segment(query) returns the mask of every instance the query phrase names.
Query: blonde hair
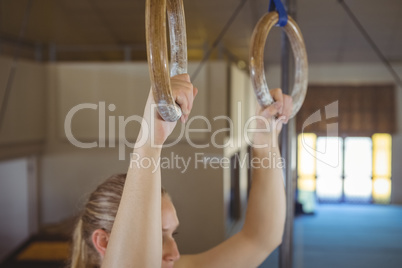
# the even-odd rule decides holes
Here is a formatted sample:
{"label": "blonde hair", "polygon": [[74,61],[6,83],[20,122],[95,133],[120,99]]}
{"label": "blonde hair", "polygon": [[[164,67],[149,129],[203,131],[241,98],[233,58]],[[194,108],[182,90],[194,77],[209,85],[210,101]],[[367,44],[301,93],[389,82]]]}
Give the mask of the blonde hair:
{"label": "blonde hair", "polygon": [[[82,212],[79,217],[78,221],[74,230],[72,243],[71,258],[69,265],[72,268],[96,268],[101,266],[101,259],[92,242],[92,233],[98,229],[102,229],[110,234],[117,212],[123,191],[126,175],[127,174],[118,174],[110,177],[96,188],[95,192],[92,192]],[[162,188],[161,190],[162,196],[168,193]]]}

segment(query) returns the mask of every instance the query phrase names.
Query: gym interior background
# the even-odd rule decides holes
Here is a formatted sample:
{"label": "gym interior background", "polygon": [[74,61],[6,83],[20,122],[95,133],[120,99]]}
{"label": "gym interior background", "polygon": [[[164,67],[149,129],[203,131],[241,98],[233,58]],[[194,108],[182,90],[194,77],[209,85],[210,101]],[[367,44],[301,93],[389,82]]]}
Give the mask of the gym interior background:
{"label": "gym interior background", "polygon": [[[84,200],[97,184],[112,174],[126,172],[129,163],[130,143],[134,142],[139,128],[138,122],[123,121],[133,114],[141,115],[150,85],[146,52],[145,27],[145,0],[0,0],[0,264],[5,267],[60,267],[65,261],[68,252],[70,232]],[[295,119],[294,144],[294,188],[295,210],[292,253],[293,267],[399,267],[402,262],[402,116],[402,2],[398,0],[371,1],[361,0],[293,0],[288,3],[305,39],[309,63],[309,89],[304,105]],[[199,166],[169,168],[163,169],[163,183],[173,197],[181,224],[177,240],[182,254],[200,252],[217,244],[235,232],[241,225],[247,203],[247,189],[250,182],[248,168],[220,169],[202,166],[208,158],[244,157],[249,149],[239,132],[217,134],[214,139],[219,145],[232,141],[235,146],[223,148],[212,146],[212,132],[227,127],[224,121],[212,120],[218,116],[229,116],[234,122],[233,129],[238,129],[254,113],[256,103],[248,72],[249,42],[255,25],[268,9],[269,0],[215,0],[193,1],[184,0],[188,45],[189,73],[199,92],[192,115],[202,115],[213,122],[210,131],[190,133],[191,143],[176,130],[169,141],[178,143],[164,151],[164,157],[173,159],[178,156],[196,159],[195,153],[202,156]],[[264,58],[266,76],[270,88],[281,87],[282,30],[275,27],[268,36]],[[276,250],[260,267],[284,267]],[[91,108],[78,111],[71,121],[66,120],[72,108],[82,104],[92,104]],[[73,145],[65,124],[70,123],[72,136],[88,148],[81,148]],[[207,129],[204,121],[194,120],[191,127]],[[314,114],[320,117],[315,121],[308,121]],[[331,109],[337,113],[329,115]]]}

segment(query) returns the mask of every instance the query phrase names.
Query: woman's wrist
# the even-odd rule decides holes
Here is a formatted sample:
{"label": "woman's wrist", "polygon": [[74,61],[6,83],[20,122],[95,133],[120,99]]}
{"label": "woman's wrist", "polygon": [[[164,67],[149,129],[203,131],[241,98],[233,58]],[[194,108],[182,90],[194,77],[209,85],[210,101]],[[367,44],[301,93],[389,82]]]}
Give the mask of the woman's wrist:
{"label": "woman's wrist", "polygon": [[162,149],[163,145],[166,140],[165,134],[164,134],[166,130],[162,127],[156,127],[156,125],[151,126],[150,123],[145,123],[143,122],[138,136],[135,144],[136,144],[135,148],[146,147],[144,148],[150,147],[150,149],[159,149],[159,151]]}
{"label": "woman's wrist", "polygon": [[271,130],[271,132],[259,132],[255,133],[253,137],[253,141],[252,146],[255,148],[268,148],[268,149],[273,147],[278,146],[279,141],[278,137],[279,137],[276,132],[274,134]]}
{"label": "woman's wrist", "polygon": [[136,146],[135,146],[133,151],[134,153],[146,156],[160,156],[162,148],[162,145],[153,144],[151,141],[147,140],[145,143],[141,144],[136,143]]}
{"label": "woman's wrist", "polygon": [[265,158],[267,157],[272,158],[276,158],[281,157],[279,147],[277,144],[276,146],[258,147],[252,147],[253,151],[252,156],[258,158]]}

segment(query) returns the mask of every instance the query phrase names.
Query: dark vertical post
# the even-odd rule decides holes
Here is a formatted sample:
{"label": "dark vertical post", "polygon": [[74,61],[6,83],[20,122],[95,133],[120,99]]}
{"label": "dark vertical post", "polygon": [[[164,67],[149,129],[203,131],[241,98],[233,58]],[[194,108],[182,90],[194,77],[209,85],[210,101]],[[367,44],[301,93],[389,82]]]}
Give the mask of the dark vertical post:
{"label": "dark vertical post", "polygon": [[35,58],[36,61],[39,62],[43,61],[43,48],[41,44],[35,44],[34,52]]}
{"label": "dark vertical post", "polygon": [[[288,125],[285,125],[282,131],[281,142],[281,150],[282,156],[285,160],[285,168],[284,172],[286,197],[286,220],[282,244],[280,248],[279,257],[279,268],[291,268],[293,261],[293,230],[294,208],[294,184],[293,176],[295,168],[295,144],[295,118],[289,121]],[[289,41],[285,33],[282,31],[281,76],[281,87],[284,93],[290,94],[290,87],[293,68],[290,56],[291,54]],[[288,14],[294,18],[294,0],[282,0],[284,5],[287,9]]]}
{"label": "dark vertical post", "polygon": [[57,49],[55,44],[50,44],[49,47],[49,61],[51,62],[55,62],[57,59]]}
{"label": "dark vertical post", "polygon": [[128,62],[131,61],[131,53],[132,55],[131,47],[127,45],[126,46],[125,45],[123,49],[124,51],[124,61]]}

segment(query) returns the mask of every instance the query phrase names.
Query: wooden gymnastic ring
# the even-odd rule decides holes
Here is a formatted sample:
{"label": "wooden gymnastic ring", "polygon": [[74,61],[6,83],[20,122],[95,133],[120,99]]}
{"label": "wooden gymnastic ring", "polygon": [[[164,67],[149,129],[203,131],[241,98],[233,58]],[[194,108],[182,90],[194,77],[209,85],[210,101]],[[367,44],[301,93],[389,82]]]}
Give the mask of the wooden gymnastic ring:
{"label": "wooden gymnastic ring", "polygon": [[[255,93],[259,103],[262,107],[266,107],[272,103],[273,99],[269,92],[264,71],[264,49],[267,37],[270,30],[278,21],[278,12],[269,12],[261,18],[254,29],[251,41],[250,52],[250,74]],[[308,75],[308,68],[307,55],[303,38],[300,30],[295,21],[288,15],[288,22],[283,28],[289,39],[292,48],[295,61],[295,74],[293,90],[291,94],[293,101],[293,108],[290,117],[291,118],[298,112],[302,105],[307,91]]]}
{"label": "wooden gymnastic ring", "polygon": [[[170,77],[179,74],[187,73],[187,50],[186,31],[184,9],[182,0],[146,0],[146,29],[147,51],[148,63],[154,100],[158,107],[158,112],[165,121],[173,122],[178,120],[182,114],[180,107],[176,104],[172,92],[170,82]],[[171,50],[171,60],[172,64],[169,77],[168,57],[166,33],[166,12],[168,16]]]}

